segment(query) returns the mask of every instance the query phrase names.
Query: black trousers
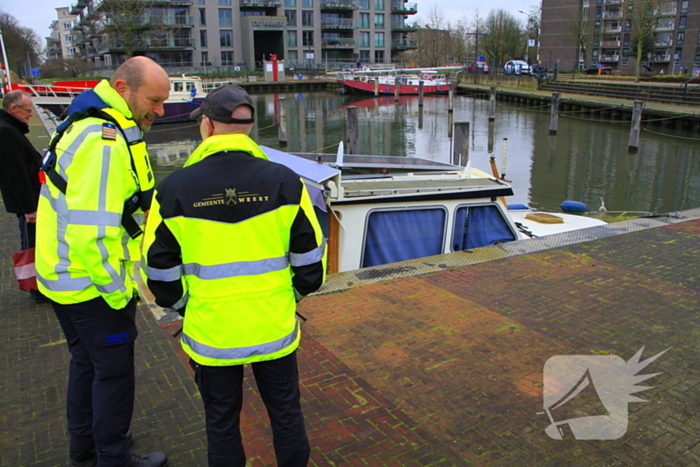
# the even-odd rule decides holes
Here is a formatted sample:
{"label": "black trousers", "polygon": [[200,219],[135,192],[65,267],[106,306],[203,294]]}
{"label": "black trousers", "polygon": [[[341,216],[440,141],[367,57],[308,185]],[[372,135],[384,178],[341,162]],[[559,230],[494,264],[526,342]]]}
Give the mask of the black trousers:
{"label": "black trousers", "polygon": [[[299,384],[296,355],[296,351],[291,354],[276,360],[252,363],[252,367],[258,388],[268,413],[273,433],[273,440],[278,466],[283,467],[301,467],[307,465],[310,454],[310,449],[301,408]],[[240,414],[242,402],[243,365],[217,367],[200,365],[190,360],[205,408],[209,467],[245,467],[246,459],[240,432]]]}
{"label": "black trousers", "polygon": [[71,450],[79,452],[96,450],[98,466],[126,466],[131,456],[126,435],[130,425],[133,411],[135,383],[134,366],[134,342],[137,336],[135,321],[136,304],[134,299],[122,310],[113,310],[101,297],[80,304],[62,305],[52,302],[54,310],[64,332],[71,355],[67,396],[67,416]]}

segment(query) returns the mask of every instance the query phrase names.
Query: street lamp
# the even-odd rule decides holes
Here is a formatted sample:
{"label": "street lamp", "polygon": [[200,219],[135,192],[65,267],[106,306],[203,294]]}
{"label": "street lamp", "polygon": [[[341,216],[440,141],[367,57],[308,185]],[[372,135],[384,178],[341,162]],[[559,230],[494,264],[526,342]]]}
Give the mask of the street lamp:
{"label": "street lamp", "polygon": [[478,32],[474,33],[465,33],[466,37],[471,35],[475,36],[475,57],[474,62],[475,66],[474,75],[474,84],[477,84],[477,76],[479,72],[478,59],[478,44],[479,36],[484,36],[489,34],[485,33],[481,33]]}
{"label": "street lamp", "polygon": [[521,10],[518,10],[518,13],[525,14],[528,18],[527,26],[528,36],[528,46],[526,50],[526,62],[529,58],[529,48],[531,47],[530,30],[531,25],[534,23],[536,27],[535,33],[534,46],[536,49],[536,61],[539,63],[540,58],[539,53],[539,47],[540,25],[540,20],[534,15],[525,12]]}

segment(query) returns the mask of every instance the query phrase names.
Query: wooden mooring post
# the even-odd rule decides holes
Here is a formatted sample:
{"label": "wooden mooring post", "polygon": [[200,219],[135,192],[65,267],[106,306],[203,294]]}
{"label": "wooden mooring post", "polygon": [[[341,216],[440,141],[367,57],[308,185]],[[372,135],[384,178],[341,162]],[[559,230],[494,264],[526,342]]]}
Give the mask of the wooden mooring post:
{"label": "wooden mooring post", "polygon": [[554,136],[557,132],[558,126],[558,120],[560,101],[560,93],[553,93],[551,99],[551,109],[550,122],[549,133]]}
{"label": "wooden mooring post", "polygon": [[378,76],[375,76],[374,83],[374,95],[376,98],[379,94],[379,80]]}
{"label": "wooden mooring post", "polygon": [[348,140],[348,154],[358,154],[358,120],[357,107],[351,106],[346,109],[346,132]]}
{"label": "wooden mooring post", "polygon": [[454,122],[454,130],[453,165],[466,166],[469,159],[469,140],[470,122]]}
{"label": "wooden mooring post", "polygon": [[419,107],[423,107],[424,87],[424,82],[425,81],[421,80],[419,82]]}
{"label": "wooden mooring post", "polygon": [[454,86],[450,85],[448,93],[448,113],[453,113],[454,109]]}
{"label": "wooden mooring post", "polygon": [[281,146],[286,146],[288,142],[287,129],[286,106],[285,98],[283,97],[278,98],[279,114],[278,139]]}
{"label": "wooden mooring post", "polygon": [[641,122],[643,113],[644,103],[645,102],[636,100],[633,106],[633,111],[630,132],[628,147],[628,150],[635,153],[638,148],[641,130]]}
{"label": "wooden mooring post", "polygon": [[490,98],[489,115],[488,120],[491,121],[495,121],[496,107],[496,101],[497,89],[495,86],[490,88]]}
{"label": "wooden mooring post", "polygon": [[400,83],[401,78],[400,77],[396,77],[395,79],[395,83],[394,98],[396,103],[400,102],[399,101],[399,97]]}

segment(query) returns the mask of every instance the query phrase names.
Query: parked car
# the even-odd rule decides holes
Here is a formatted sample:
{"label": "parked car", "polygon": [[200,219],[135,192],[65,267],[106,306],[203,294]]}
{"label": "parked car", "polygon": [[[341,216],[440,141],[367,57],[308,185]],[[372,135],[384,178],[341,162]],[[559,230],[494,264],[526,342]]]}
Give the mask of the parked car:
{"label": "parked car", "polygon": [[480,62],[475,62],[470,64],[467,66],[467,70],[469,73],[473,73],[477,72],[478,69],[480,73],[488,74],[490,69],[489,65],[485,62],[478,61]]}
{"label": "parked car", "polygon": [[612,67],[605,65],[599,64],[597,65],[593,65],[583,71],[583,74],[588,75],[593,75],[612,74]]}
{"label": "parked car", "polygon": [[531,67],[523,60],[512,60],[505,63],[504,68],[504,74],[513,74],[517,75],[526,74],[531,74]]}

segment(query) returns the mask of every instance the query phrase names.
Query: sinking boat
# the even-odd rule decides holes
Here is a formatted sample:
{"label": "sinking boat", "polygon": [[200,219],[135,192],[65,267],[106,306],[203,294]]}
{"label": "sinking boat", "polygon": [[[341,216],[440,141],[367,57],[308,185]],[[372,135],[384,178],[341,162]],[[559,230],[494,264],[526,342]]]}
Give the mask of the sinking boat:
{"label": "sinking boat", "polygon": [[516,213],[508,210],[504,198],[514,194],[511,185],[482,171],[415,157],[343,155],[342,150],[337,154],[290,154],[263,146],[270,159],[293,169],[305,180],[328,242],[329,254],[329,273],[340,272],[441,254],[463,251],[490,245],[585,228],[605,225],[601,220],[569,214],[547,214],[550,218],[544,222],[536,218],[525,218],[530,213]]}

